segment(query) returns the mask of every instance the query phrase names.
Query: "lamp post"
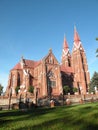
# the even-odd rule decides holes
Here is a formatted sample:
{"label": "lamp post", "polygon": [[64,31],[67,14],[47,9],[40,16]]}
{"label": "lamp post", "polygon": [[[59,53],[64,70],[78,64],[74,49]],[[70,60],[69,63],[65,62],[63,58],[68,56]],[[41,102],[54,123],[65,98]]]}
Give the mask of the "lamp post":
{"label": "lamp post", "polygon": [[9,111],[10,109],[11,102],[12,90],[12,86],[9,91]]}

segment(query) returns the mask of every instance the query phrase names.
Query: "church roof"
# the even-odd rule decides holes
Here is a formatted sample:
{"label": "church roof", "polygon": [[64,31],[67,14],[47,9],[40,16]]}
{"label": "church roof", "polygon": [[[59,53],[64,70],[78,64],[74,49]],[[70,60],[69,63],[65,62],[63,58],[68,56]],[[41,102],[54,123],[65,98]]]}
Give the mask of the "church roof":
{"label": "church roof", "polygon": [[68,44],[65,36],[64,37],[64,41],[63,46],[64,50],[68,50],[69,46],[68,48]]}
{"label": "church roof", "polygon": [[27,60],[25,58],[25,66],[32,68],[33,68],[37,66],[42,62],[40,61]]}
{"label": "church roof", "polygon": [[68,54],[69,50],[68,44],[65,36],[64,37],[63,49],[63,54],[66,55]]}
{"label": "church roof", "polygon": [[60,68],[61,71],[67,73],[74,73],[73,69],[71,68],[73,67],[66,67],[63,65],[61,65]]}
{"label": "church roof", "polygon": [[[29,68],[33,68],[37,66],[42,62],[40,61],[35,61],[31,60],[23,59],[24,63],[24,66]],[[12,70],[21,70],[22,68],[20,61],[19,63],[18,63],[14,66]]]}
{"label": "church roof", "polygon": [[78,45],[80,42],[80,38],[78,33],[76,29],[76,26],[74,29],[74,42],[78,47]]}
{"label": "church roof", "polygon": [[21,65],[22,64],[18,63],[11,69],[14,70],[18,70],[22,69],[21,66]]}

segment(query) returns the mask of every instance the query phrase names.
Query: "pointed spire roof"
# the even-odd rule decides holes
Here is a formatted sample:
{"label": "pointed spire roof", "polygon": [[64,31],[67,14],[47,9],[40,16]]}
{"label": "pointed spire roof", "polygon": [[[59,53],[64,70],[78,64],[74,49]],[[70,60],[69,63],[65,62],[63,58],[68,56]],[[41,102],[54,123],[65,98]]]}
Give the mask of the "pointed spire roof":
{"label": "pointed spire roof", "polygon": [[65,36],[64,34],[64,38],[63,49],[65,52],[66,54],[69,50],[68,44]]}
{"label": "pointed spire roof", "polygon": [[76,27],[74,27],[74,42],[78,45],[80,41],[80,38],[78,33],[76,29]]}
{"label": "pointed spire roof", "polygon": [[79,35],[76,29],[76,27],[74,27],[74,45],[76,48],[80,48],[81,42]]}
{"label": "pointed spire roof", "polygon": [[64,41],[63,48],[68,48],[68,44],[65,36],[64,37]]}

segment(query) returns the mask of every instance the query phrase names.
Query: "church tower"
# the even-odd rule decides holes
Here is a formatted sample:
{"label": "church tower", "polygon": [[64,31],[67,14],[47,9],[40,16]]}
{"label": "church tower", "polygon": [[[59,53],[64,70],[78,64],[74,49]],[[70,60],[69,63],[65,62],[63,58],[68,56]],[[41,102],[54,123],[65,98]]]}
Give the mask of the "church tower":
{"label": "church tower", "polygon": [[86,93],[88,90],[88,85],[90,81],[90,76],[88,70],[88,66],[85,52],[81,42],[80,38],[76,29],[75,27],[74,29],[74,40],[72,54],[72,65],[74,72],[74,87],[77,87],[79,91],[80,94],[86,94]]}
{"label": "church tower", "polygon": [[65,67],[71,67],[71,56],[69,50],[68,44],[66,39],[64,35],[64,38],[63,48],[62,55],[62,65]]}

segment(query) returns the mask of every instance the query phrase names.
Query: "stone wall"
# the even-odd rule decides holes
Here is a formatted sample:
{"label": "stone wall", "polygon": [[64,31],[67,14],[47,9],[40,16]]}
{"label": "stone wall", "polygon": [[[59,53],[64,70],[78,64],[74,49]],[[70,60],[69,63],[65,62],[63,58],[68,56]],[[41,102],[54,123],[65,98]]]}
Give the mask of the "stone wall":
{"label": "stone wall", "polygon": [[87,94],[85,95],[67,95],[66,94],[65,99],[69,99],[71,104],[84,103],[90,102],[94,102],[98,101],[98,94]]}
{"label": "stone wall", "polygon": [[[55,105],[61,105],[65,104],[63,105],[67,104],[67,100],[68,102],[68,104],[77,104],[82,103],[93,102],[98,101],[98,94],[87,94],[85,95],[65,95],[64,97],[62,96],[52,97],[52,101],[53,99],[55,103]],[[50,100],[48,97],[44,97],[44,98],[37,99],[37,105],[40,106],[49,106]],[[0,96],[0,107],[4,108],[2,107],[7,106],[6,108],[8,108],[9,104],[9,98],[4,96]],[[26,99],[22,98],[21,97],[21,102],[24,102],[24,104],[26,100],[27,101],[30,103],[31,102],[35,104],[36,104],[36,98],[35,100],[34,96],[32,96]],[[12,97],[11,100],[10,105],[11,105],[19,103],[20,99],[17,97]]]}
{"label": "stone wall", "polygon": [[11,109],[13,105],[18,104],[19,106],[19,102],[21,102],[25,103],[27,101],[30,103],[31,102],[35,103],[35,99],[34,96],[30,96],[30,97],[26,99],[25,100],[22,96],[21,99],[17,97],[11,97],[11,99],[8,98],[10,97],[4,96],[0,96],[0,109],[9,109],[9,105]]}
{"label": "stone wall", "polygon": [[[9,103],[9,98],[8,97],[0,96],[0,105],[8,105]],[[15,97],[13,98],[11,98],[11,104],[13,104],[17,102],[17,98]]]}

